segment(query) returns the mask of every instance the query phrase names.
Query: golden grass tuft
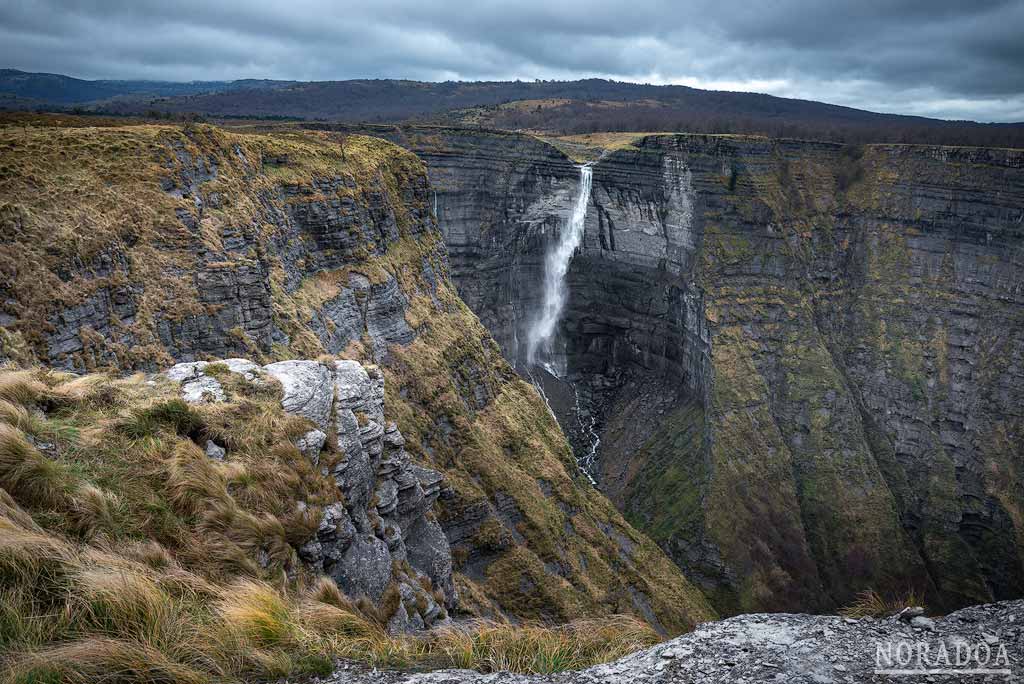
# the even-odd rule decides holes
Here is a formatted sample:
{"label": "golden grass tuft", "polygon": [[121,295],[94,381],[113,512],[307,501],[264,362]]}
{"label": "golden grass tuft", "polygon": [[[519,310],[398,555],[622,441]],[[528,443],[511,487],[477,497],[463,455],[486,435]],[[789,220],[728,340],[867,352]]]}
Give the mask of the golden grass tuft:
{"label": "golden grass tuft", "polygon": [[14,526],[24,530],[43,533],[43,529],[32,519],[31,515],[18,505],[11,495],[4,488],[0,487],[0,525]]}
{"label": "golden grass tuft", "polygon": [[167,593],[149,576],[142,571],[127,565],[119,567],[83,567],[76,572],[71,581],[75,589],[76,611],[81,621],[96,631],[132,638],[143,634],[147,640],[172,645],[181,635],[174,625],[177,608]]}
{"label": "golden grass tuft", "polygon": [[125,557],[135,561],[155,570],[168,570],[175,567],[176,563],[173,557],[167,549],[157,542],[151,540],[125,545],[120,551]]}
{"label": "golden grass tuft", "polygon": [[28,410],[24,405],[4,400],[0,400],[0,422],[4,423],[24,431],[29,431],[34,422]]}
{"label": "golden grass tuft", "polygon": [[60,591],[76,555],[73,547],[65,541],[41,531],[25,528],[6,517],[0,519],[0,578],[4,579],[4,586],[25,586],[42,595],[48,596],[52,593]]}
{"label": "golden grass tuft", "polygon": [[299,605],[299,620],[303,629],[316,634],[365,639],[372,639],[383,634],[377,625],[369,620],[353,606],[347,610],[331,604],[306,600]]}
{"label": "golden grass tuft", "polygon": [[216,463],[207,457],[197,445],[188,441],[182,441],[177,446],[172,457],[166,465],[166,483],[168,498],[175,508],[186,514],[195,515],[208,510],[215,503],[227,504],[230,500],[224,475]]}
{"label": "golden grass tuft", "polygon": [[922,597],[913,588],[904,594],[885,598],[873,589],[869,589],[859,593],[854,601],[840,610],[840,614],[846,617],[856,618],[869,617],[883,617],[895,615],[907,607],[919,607],[927,609]]}
{"label": "golden grass tuft", "polygon": [[369,639],[380,632],[379,625],[365,616],[359,609],[338,587],[331,577],[319,576],[306,591],[306,597],[300,604],[301,623],[307,628],[317,632]]}
{"label": "golden grass tuft", "polygon": [[72,507],[68,514],[74,519],[74,528],[86,537],[99,533],[117,533],[121,516],[119,509],[121,503],[116,495],[89,483],[85,483],[78,486],[69,497]]}
{"label": "golden grass tuft", "polygon": [[98,682],[114,684],[206,684],[211,679],[207,674],[185,664],[175,661],[156,648],[141,642],[103,637],[91,637],[26,653],[14,660],[6,675],[0,680],[6,684],[27,684],[31,682],[73,684],[91,684]]}
{"label": "golden grass tuft", "polygon": [[319,576],[307,590],[307,596],[311,600],[331,605],[343,610],[356,610],[355,605],[340,589],[332,578],[325,576]]}
{"label": "golden grass tuft", "polygon": [[484,622],[476,622],[467,627],[452,628],[427,638],[425,649],[429,659],[445,666],[478,670],[486,672],[507,671],[535,674],[546,674],[611,661],[632,652],[646,648],[658,642],[658,636],[647,624],[632,616],[619,615],[600,619],[582,620],[558,627],[535,625],[514,625]]}
{"label": "golden grass tuft", "polygon": [[74,376],[49,388],[46,394],[48,400],[58,405],[69,406],[93,406],[97,407],[110,406],[120,403],[125,398],[121,387],[122,383],[140,382],[144,376],[135,376],[125,381],[118,381],[114,378],[105,374],[91,374],[82,376]]}
{"label": "golden grass tuft", "polygon": [[28,442],[24,433],[12,426],[0,423],[0,485],[5,489],[19,502],[29,506],[53,509],[66,507],[68,503],[69,493],[74,483],[73,478],[65,465],[47,458]]}
{"label": "golden grass tuft", "polygon": [[226,632],[257,648],[278,647],[295,643],[298,634],[288,602],[280,593],[267,584],[253,581],[240,581],[224,589],[218,602],[216,609]]}
{"label": "golden grass tuft", "polygon": [[44,383],[37,379],[34,371],[28,370],[22,370],[12,371],[8,370],[0,374],[0,399],[16,404],[31,405],[48,393],[48,389]]}

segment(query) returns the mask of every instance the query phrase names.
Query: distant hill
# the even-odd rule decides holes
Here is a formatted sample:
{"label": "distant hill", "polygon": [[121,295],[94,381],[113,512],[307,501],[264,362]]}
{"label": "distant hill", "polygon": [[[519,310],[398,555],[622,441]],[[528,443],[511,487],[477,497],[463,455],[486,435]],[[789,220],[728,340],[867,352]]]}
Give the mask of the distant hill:
{"label": "distant hill", "polygon": [[429,121],[456,125],[529,130],[558,134],[644,130],[763,134],[775,137],[796,137],[853,142],[913,142],[937,144],[1024,147],[1024,123],[986,124],[877,113],[824,103],[752,93],[704,90],[682,86],[658,86],[593,79],[573,81],[451,82],[436,83],[401,80],[361,80],[306,82],[255,80],[175,83],[148,81],[86,81],[58,75],[1,70],[0,97],[30,98],[32,105],[21,108],[74,107],[112,114],[195,114],[212,117],[272,117],[349,122]]}
{"label": "distant hill", "polygon": [[34,101],[35,106],[44,105],[79,105],[92,104],[123,96],[173,97],[237,89],[274,87],[289,82],[262,80],[170,82],[138,80],[85,80],[58,74],[25,72],[13,69],[0,69],[0,94],[18,97]]}

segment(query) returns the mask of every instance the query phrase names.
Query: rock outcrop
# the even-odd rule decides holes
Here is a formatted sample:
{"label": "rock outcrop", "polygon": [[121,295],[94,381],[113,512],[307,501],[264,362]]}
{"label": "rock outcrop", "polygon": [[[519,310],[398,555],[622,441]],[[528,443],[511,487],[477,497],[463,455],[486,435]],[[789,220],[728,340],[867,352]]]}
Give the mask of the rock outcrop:
{"label": "rock outcrop", "polygon": [[346,665],[327,678],[319,680],[320,684],[575,684],[630,684],[634,682],[708,684],[755,682],[787,682],[797,684],[845,684],[910,680],[954,684],[971,681],[992,682],[1020,681],[1024,674],[1024,602],[1017,601],[970,607],[937,620],[919,617],[906,621],[896,617],[880,619],[782,614],[751,614],[701,625],[694,632],[614,662],[581,671],[545,676],[532,676],[503,673],[482,674],[465,670],[450,670],[416,674],[366,670],[354,665]]}
{"label": "rock outcrop", "polygon": [[[181,396],[190,403],[223,402],[226,393],[214,369],[240,375],[246,383],[265,383],[272,378],[283,386],[282,407],[287,412],[310,420],[319,428],[303,435],[296,444],[305,456],[337,485],[341,500],[325,508],[316,535],[300,548],[299,556],[308,564],[329,576],[353,599],[365,597],[379,604],[389,588],[401,597],[396,606],[390,606],[389,627],[396,631],[427,628],[447,618],[447,610],[457,605],[450,548],[432,510],[441,492],[443,476],[435,471],[413,465],[397,425],[385,418],[383,376],[377,367],[365,367],[354,361],[336,361],[330,364],[309,360],[282,361],[260,367],[245,359],[179,363],[164,374],[181,383]],[[320,457],[330,432],[337,447],[328,461]],[[214,444],[212,457],[222,461],[227,454]]]}
{"label": "rock outcrop", "polygon": [[[728,136],[640,136],[596,161],[584,243],[567,272],[569,298],[561,328],[571,389],[552,405],[580,456],[592,445],[591,423],[601,441],[594,474],[601,488],[637,527],[648,531],[724,612],[836,608],[867,587],[895,593],[914,586],[945,608],[1024,594],[1024,483],[1021,479],[1022,286],[1019,263],[1024,241],[1024,157],[1020,151],[888,145],[849,148],[833,144]],[[417,152],[438,185],[436,214],[451,250],[455,283],[510,359],[518,359],[522,323],[535,308],[545,250],[567,214],[579,173],[557,149],[529,136],[414,126],[377,132]]]}

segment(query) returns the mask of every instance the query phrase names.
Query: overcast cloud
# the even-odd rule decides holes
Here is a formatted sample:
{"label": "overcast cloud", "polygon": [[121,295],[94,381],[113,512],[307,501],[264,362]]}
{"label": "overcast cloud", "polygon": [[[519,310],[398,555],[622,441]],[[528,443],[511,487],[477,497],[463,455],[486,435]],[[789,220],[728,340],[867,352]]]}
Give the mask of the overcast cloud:
{"label": "overcast cloud", "polygon": [[0,4],[0,66],[90,78],[185,80],[403,78],[426,80],[572,79],[592,76],[631,81],[760,92],[817,100],[878,111],[986,121],[1024,121],[1024,0],[795,1],[731,2],[720,0],[607,2],[603,0],[486,0],[444,3],[410,0],[331,2],[327,0],[119,0],[45,1],[3,0]]}

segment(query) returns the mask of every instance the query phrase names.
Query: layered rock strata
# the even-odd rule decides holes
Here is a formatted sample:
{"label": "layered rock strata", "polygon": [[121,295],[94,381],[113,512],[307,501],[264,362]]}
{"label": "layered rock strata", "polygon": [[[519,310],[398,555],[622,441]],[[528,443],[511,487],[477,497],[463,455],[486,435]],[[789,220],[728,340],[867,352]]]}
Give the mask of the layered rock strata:
{"label": "layered rock strata", "polygon": [[[1020,264],[1024,238],[1024,157],[1020,151],[888,145],[849,148],[832,144],[727,136],[641,136],[597,160],[583,246],[568,270],[569,299],[561,326],[572,390],[554,406],[579,455],[594,442],[584,434],[593,421],[601,444],[594,476],[631,522],[650,533],[724,611],[836,607],[868,587],[895,594],[916,587],[947,608],[1024,594],[1020,359],[1024,351]],[[519,325],[537,305],[535,290],[544,254],[567,215],[577,172],[559,151],[525,135],[420,127],[383,132],[421,155],[440,187],[436,211],[452,253],[455,282],[511,359],[519,354]]]}

